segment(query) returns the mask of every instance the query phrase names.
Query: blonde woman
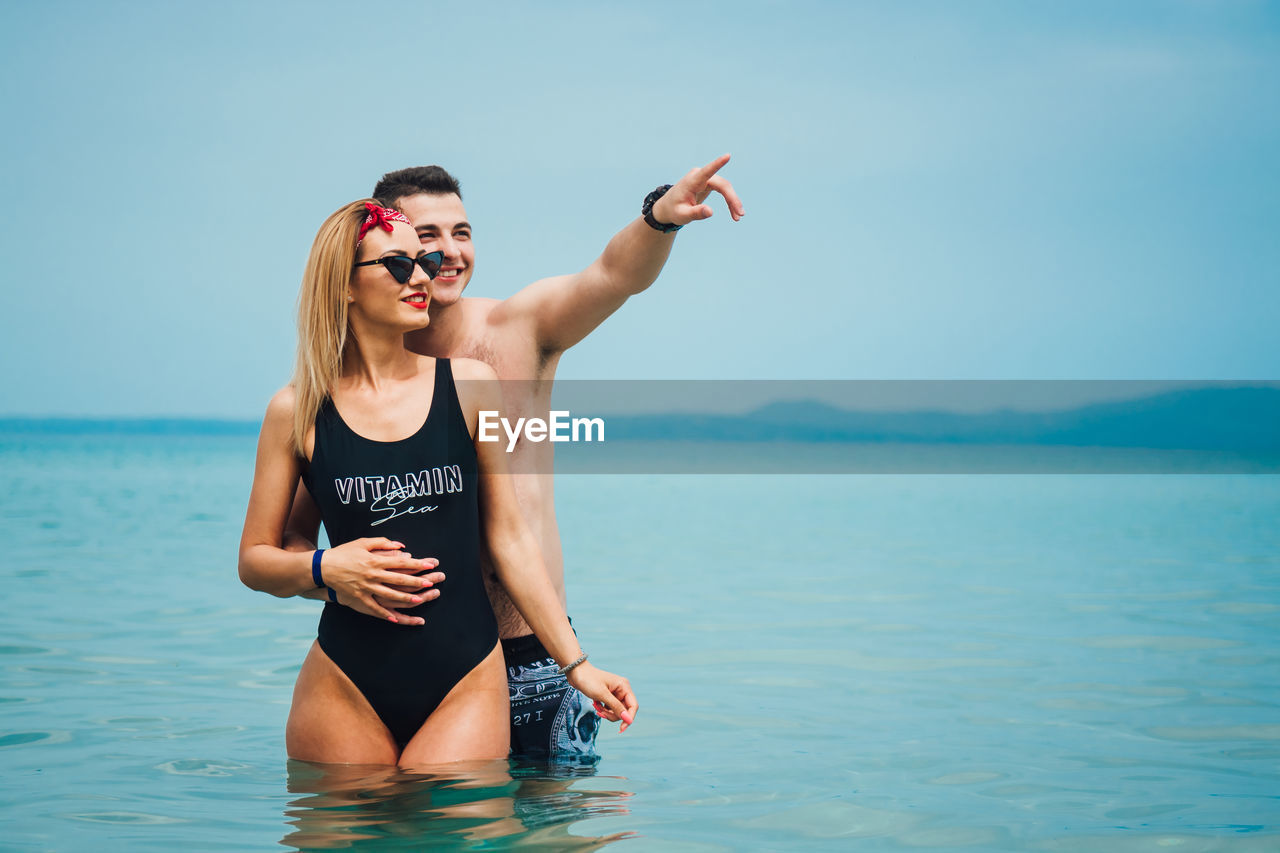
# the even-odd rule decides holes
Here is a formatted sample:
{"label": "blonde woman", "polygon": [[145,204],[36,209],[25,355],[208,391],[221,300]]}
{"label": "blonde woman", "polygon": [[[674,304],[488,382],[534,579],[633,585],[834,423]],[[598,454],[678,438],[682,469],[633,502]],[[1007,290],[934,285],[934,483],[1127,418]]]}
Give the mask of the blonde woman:
{"label": "blonde woman", "polygon": [[[509,733],[506,674],[495,621],[478,571],[481,528],[503,585],[574,686],[593,699],[607,719],[631,722],[638,705],[627,681],[588,663],[544,570],[539,551],[516,505],[500,443],[474,441],[479,410],[501,410],[496,382],[455,381],[495,379],[492,369],[478,361],[423,357],[404,349],[403,334],[428,325],[429,285],[441,262],[440,252],[427,253],[404,216],[368,200],[348,204],[328,218],[317,235],[305,270],[300,301],[299,355],[293,383],[273,396],[262,425],[253,486],[240,548],[240,578],[249,587],[276,595],[327,598],[315,641],[298,676],[285,736],[290,757],[318,762],[384,764],[420,767],[462,760],[507,757]],[[318,507],[333,549],[294,554],[281,548],[286,519],[300,478]],[[428,574],[437,566],[447,574],[448,597],[438,601]]]}

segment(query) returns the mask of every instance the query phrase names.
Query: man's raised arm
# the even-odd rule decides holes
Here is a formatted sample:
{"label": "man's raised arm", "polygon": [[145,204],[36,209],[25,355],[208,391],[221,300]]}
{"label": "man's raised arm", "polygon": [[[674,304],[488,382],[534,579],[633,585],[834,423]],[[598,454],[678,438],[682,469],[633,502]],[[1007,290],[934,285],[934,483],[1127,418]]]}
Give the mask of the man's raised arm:
{"label": "man's raised arm", "polygon": [[[540,351],[561,353],[581,340],[632,296],[648,288],[661,273],[674,242],[675,230],[664,234],[640,216],[613,237],[600,256],[582,272],[538,280],[505,301],[499,310],[503,322],[530,323]],[[712,209],[703,202],[713,192],[721,193],[735,222],[744,215],[743,206],[729,181],[716,173],[731,159],[727,153],[705,166],[691,170],[653,204],[650,217],[660,225],[680,226],[712,216]]]}

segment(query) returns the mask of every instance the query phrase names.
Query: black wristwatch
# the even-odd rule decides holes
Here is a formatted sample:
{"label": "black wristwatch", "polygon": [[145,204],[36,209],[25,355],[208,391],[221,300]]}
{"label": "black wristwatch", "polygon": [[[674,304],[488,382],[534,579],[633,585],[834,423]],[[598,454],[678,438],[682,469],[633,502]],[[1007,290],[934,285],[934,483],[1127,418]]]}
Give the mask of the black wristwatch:
{"label": "black wristwatch", "polygon": [[652,216],[652,209],[654,205],[667,191],[671,189],[672,185],[668,184],[658,187],[647,195],[643,202],[641,211],[645,222],[652,228],[663,233],[672,233],[677,231],[683,226],[672,224],[660,223]]}

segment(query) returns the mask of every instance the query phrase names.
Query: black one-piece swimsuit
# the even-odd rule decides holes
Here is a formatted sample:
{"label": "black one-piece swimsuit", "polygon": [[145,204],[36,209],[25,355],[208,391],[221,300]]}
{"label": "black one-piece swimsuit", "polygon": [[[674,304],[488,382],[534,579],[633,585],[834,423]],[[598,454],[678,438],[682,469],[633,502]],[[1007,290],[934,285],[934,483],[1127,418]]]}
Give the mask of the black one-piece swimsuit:
{"label": "black one-piece swimsuit", "polygon": [[330,542],[335,545],[364,537],[384,537],[402,543],[415,558],[436,557],[446,577],[440,597],[401,612],[424,618],[424,626],[397,625],[327,601],[317,630],[320,648],[356,684],[402,749],[450,690],[492,651],[499,637],[496,622],[484,586],[479,563],[478,467],[476,453],[458,399],[449,360],[437,358],[432,403],[426,421],[414,435],[400,441],[380,442],[357,435],[342,419],[331,400],[326,400],[316,418],[314,452],[302,478],[318,507]]}

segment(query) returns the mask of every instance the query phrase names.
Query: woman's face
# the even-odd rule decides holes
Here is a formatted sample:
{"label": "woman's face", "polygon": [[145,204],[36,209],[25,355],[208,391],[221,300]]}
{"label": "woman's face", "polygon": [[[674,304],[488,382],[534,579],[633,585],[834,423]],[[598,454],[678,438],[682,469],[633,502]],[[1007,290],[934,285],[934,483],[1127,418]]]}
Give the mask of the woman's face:
{"label": "woman's face", "polygon": [[[384,265],[376,263],[354,268],[348,288],[349,309],[353,321],[367,325],[384,326],[403,331],[425,327],[429,323],[430,279],[420,265],[414,263],[412,276],[402,285]],[[412,226],[402,222],[392,222],[393,230],[389,233],[377,227],[370,230],[357,251],[356,263],[397,256],[413,259],[427,253]]]}

